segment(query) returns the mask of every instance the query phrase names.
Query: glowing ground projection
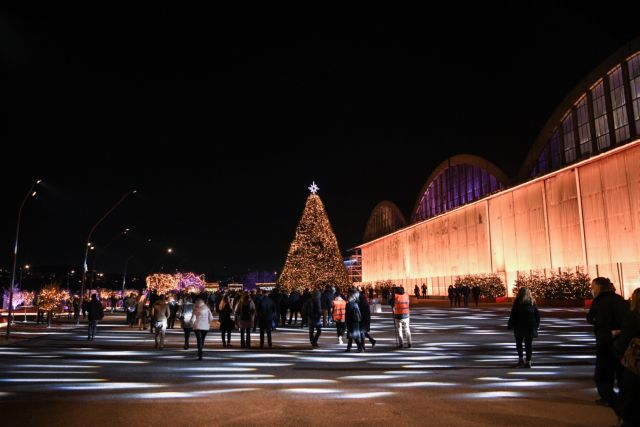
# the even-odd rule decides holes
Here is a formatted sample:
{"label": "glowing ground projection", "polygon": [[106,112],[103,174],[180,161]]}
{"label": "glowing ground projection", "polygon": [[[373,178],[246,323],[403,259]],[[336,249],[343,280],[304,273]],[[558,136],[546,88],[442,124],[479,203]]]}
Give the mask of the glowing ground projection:
{"label": "glowing ground projection", "polygon": [[[383,421],[394,405],[411,403],[413,414],[403,414],[407,422],[414,422],[429,411],[436,411],[428,417],[435,420],[442,416],[461,425],[473,425],[473,420],[486,424],[497,418],[508,424],[511,417],[527,408],[529,414],[522,425],[564,425],[565,411],[572,410],[572,425],[605,425],[611,422],[612,412],[593,404],[596,395],[591,378],[593,369],[593,338],[582,309],[541,308],[543,321],[539,340],[534,342],[533,368],[529,370],[516,369],[512,366],[516,360],[512,334],[505,328],[509,307],[495,307],[478,309],[413,308],[411,323],[415,348],[397,351],[388,309],[373,315],[372,330],[378,344],[364,353],[344,353],[345,346],[337,343],[334,328],[323,328],[319,349],[310,349],[307,329],[284,327],[274,332],[274,349],[239,349],[238,335],[234,331],[231,349],[223,349],[217,331],[211,331],[207,339],[204,361],[198,363],[194,349],[182,350],[182,329],[169,329],[165,351],[153,350],[153,334],[120,325],[121,315],[107,317],[89,346],[86,341],[85,329],[64,325],[50,329],[56,334],[42,335],[0,347],[0,409],[55,404],[72,414],[76,405],[93,404],[103,408],[123,405],[156,405],[164,401],[163,409],[168,411],[188,402],[201,407],[214,404],[220,417],[226,412],[218,405],[227,401],[231,406],[245,403],[259,407],[266,405],[277,411],[305,414],[305,408],[329,407],[340,401],[371,412]],[[24,420],[43,420],[43,412],[26,411]],[[475,408],[473,412],[457,409],[470,406]],[[254,335],[253,346],[260,344]]]}

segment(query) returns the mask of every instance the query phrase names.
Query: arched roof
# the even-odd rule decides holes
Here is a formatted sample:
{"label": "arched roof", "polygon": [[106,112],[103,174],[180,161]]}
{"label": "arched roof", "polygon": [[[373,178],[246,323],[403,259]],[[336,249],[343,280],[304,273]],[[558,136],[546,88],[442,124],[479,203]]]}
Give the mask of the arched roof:
{"label": "arched roof", "polygon": [[390,233],[405,226],[406,225],[406,221],[402,213],[395,203],[386,200],[377,204],[372,211],[368,220],[363,239],[364,243]]}
{"label": "arched roof", "polygon": [[508,177],[495,165],[491,162],[484,158],[479,156],[468,154],[460,154],[449,158],[438,165],[430,175],[421,189],[413,209],[411,217],[411,221],[416,222],[425,218],[417,218],[418,210],[425,194],[433,182],[447,169],[462,165],[476,166],[491,175],[504,187],[508,186],[510,181]]}
{"label": "arched roof", "polygon": [[[574,87],[554,111],[536,138],[522,165],[518,174],[518,181],[524,181],[530,177],[531,172],[537,163],[539,157],[555,130],[560,126],[562,121],[575,105],[589,93],[591,88],[608,75],[609,72],[626,62],[628,58],[640,52],[640,38],[636,38],[628,43],[610,56]],[[635,130],[632,123],[630,123],[631,136],[628,140],[634,139]],[[618,141],[617,144],[627,142],[625,141]]]}

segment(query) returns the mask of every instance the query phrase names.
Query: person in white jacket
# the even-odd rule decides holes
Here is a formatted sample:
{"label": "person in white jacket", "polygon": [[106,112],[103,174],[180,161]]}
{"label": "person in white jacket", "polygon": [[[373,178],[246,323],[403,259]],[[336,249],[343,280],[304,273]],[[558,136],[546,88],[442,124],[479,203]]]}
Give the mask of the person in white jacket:
{"label": "person in white jacket", "polygon": [[205,338],[210,328],[210,323],[214,318],[209,308],[201,298],[197,298],[195,303],[191,320],[192,320],[193,329],[197,340],[198,360],[202,360],[202,354]]}

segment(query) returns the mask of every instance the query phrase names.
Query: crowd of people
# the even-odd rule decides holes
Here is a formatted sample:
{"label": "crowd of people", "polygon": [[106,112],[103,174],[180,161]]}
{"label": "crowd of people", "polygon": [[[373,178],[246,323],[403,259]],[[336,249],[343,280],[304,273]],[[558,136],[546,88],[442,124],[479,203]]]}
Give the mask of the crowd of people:
{"label": "crowd of people", "polygon": [[[232,332],[238,330],[240,348],[252,348],[251,335],[259,328],[259,347],[273,348],[272,332],[280,326],[289,325],[308,329],[310,346],[317,349],[323,328],[335,328],[338,343],[346,346],[344,351],[350,352],[355,342],[356,352],[364,352],[366,341],[374,348],[377,342],[371,335],[371,303],[378,300],[379,291],[383,302],[392,306],[397,348],[412,347],[410,324],[410,299],[403,287],[385,285],[379,289],[354,287],[343,289],[330,285],[321,290],[294,290],[287,295],[276,288],[271,291],[218,291],[211,293],[158,295],[154,293],[131,293],[119,302],[114,297],[101,302],[95,293],[81,303],[77,297],[65,303],[76,319],[81,315],[88,318],[88,340],[94,339],[97,324],[109,302],[113,312],[119,304],[126,313],[127,325],[155,333],[155,347],[161,351],[164,347],[166,330],[175,327],[176,319],[184,333],[184,349],[190,349],[190,334],[195,335],[198,360],[202,359],[205,340],[216,314],[223,349],[232,347]],[[640,288],[636,289],[628,302],[620,296],[609,279],[599,276],[590,283],[594,298],[586,320],[593,325],[596,342],[596,360],[594,380],[600,398],[595,402],[615,409],[623,425],[640,425],[640,351]],[[540,324],[540,314],[530,290],[522,286],[514,300],[507,326],[514,334],[518,368],[532,368],[533,339],[537,337]],[[448,294],[451,307],[460,306],[462,300],[466,308],[470,294],[478,305],[480,288],[463,285],[449,287]],[[426,298],[427,288],[415,286],[414,294]],[[39,313],[38,321],[44,321],[44,314]]]}

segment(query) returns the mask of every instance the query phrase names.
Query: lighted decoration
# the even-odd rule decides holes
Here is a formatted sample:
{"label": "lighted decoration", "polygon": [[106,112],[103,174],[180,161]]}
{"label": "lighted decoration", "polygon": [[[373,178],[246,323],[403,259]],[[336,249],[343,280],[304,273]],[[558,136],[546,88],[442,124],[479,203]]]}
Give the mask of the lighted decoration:
{"label": "lighted decoration", "polygon": [[294,241],[291,243],[283,271],[278,280],[278,284],[283,290],[288,292],[295,288],[320,289],[329,284],[345,288],[350,285],[348,273],[342,259],[336,238],[333,232],[320,197],[313,192],[318,190],[314,182],[311,187],[312,193],[308,197],[301,219],[297,227]]}
{"label": "lighted decoration", "polygon": [[205,289],[205,275],[197,275],[191,272],[186,273],[176,273],[175,275],[178,280],[178,285],[177,290],[181,292],[194,293],[202,293]]}
{"label": "lighted decoration", "polygon": [[52,312],[61,309],[62,302],[64,298],[69,293],[61,291],[57,285],[53,284],[48,285],[40,290],[38,298],[38,306],[46,312]]}
{"label": "lighted decoration", "polygon": [[35,292],[31,291],[22,291],[22,293],[24,297],[24,305],[27,306],[31,306],[33,303],[35,296]]}
{"label": "lighted decoration", "polygon": [[112,294],[116,293],[115,292],[114,290],[103,288],[97,288],[96,292],[101,300],[110,300]]}
{"label": "lighted decoration", "polygon": [[157,273],[146,277],[147,291],[156,291],[158,295],[165,295],[172,291],[178,290],[178,283],[179,279],[174,275]]}
{"label": "lighted decoration", "polygon": [[[20,305],[24,303],[25,298],[23,292],[20,291],[17,285],[14,284],[13,289],[13,297],[11,301],[12,309],[14,309]],[[7,309],[9,307],[10,295],[10,290],[7,288],[5,288],[3,299],[3,308]]]}
{"label": "lighted decoration", "polygon": [[315,181],[313,181],[311,186],[307,188],[309,189],[311,193],[315,195],[319,189],[319,188],[315,183]]}

